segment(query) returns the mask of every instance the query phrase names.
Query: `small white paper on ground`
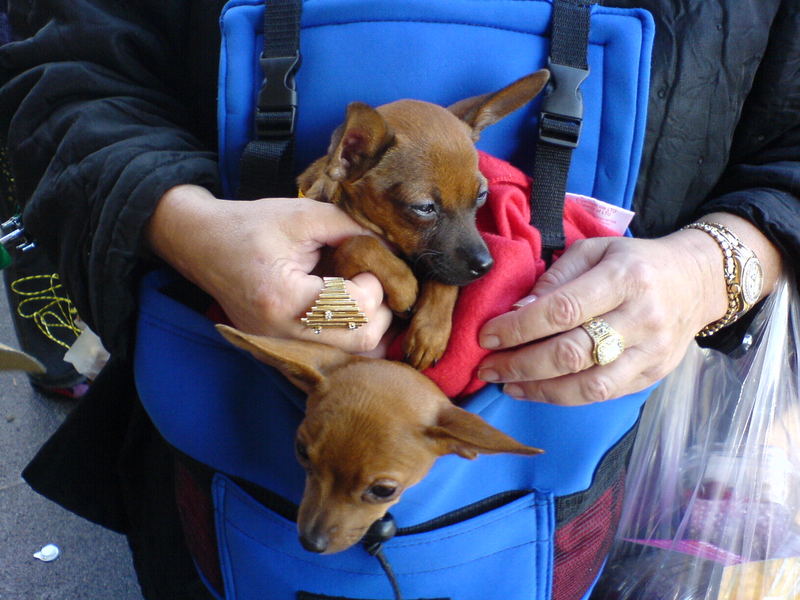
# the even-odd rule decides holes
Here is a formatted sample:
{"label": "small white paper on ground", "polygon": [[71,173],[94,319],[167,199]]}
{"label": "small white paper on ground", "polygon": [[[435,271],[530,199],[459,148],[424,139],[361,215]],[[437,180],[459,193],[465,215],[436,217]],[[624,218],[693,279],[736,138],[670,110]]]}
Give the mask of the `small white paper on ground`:
{"label": "small white paper on ground", "polygon": [[52,544],[47,544],[38,551],[33,556],[39,560],[46,562],[50,562],[55,560],[59,557],[60,553],[59,549],[56,545]]}

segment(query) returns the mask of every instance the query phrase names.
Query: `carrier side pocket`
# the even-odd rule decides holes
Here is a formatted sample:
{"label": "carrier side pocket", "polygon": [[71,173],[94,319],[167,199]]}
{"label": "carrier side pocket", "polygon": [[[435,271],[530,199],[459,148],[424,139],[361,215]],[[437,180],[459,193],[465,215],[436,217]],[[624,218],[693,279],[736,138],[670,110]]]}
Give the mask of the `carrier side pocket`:
{"label": "carrier side pocket", "polygon": [[[396,537],[385,544],[384,553],[397,579],[404,599],[434,599],[485,600],[489,589],[492,597],[507,600],[549,600],[552,585],[553,537],[555,529],[554,502],[550,494],[528,491],[495,508],[472,516],[468,506],[460,510],[455,518],[441,517],[442,526]],[[296,600],[300,598],[340,598],[356,600],[391,600],[392,587],[378,561],[358,545],[338,554],[321,556],[305,551],[298,542],[295,523],[265,506],[224,475],[216,474],[213,484],[216,523],[226,600],[262,599],[267,592],[271,600]]]}

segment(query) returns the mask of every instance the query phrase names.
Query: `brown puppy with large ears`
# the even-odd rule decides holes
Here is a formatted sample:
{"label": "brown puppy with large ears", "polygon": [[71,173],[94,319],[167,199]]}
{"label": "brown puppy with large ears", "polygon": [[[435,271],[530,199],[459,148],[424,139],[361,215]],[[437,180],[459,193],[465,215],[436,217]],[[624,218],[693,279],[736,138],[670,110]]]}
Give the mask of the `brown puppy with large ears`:
{"label": "brown puppy with large ears", "polygon": [[353,237],[335,250],[334,263],[337,274],[348,279],[364,271],[372,272],[382,283],[389,307],[400,316],[414,312],[404,343],[408,363],[421,370],[435,363],[444,354],[450,335],[452,314],[459,287],[480,278],[493,266],[493,260],[475,225],[475,213],[487,197],[487,182],[478,169],[478,156],[474,144],[482,130],[529,102],[544,88],[550,76],[547,70],[537,71],[496,92],[462,100],[448,108],[416,100],[400,100],[375,108],[355,101],[348,106],[346,121],[333,134],[328,154],[314,162],[298,179],[299,189],[304,196],[336,204],[363,226],[377,234],[386,244],[371,236]]}
{"label": "brown puppy with large ears", "polygon": [[298,530],[301,543],[308,550],[320,553],[332,553],[344,550],[359,541],[374,522],[384,516],[389,508],[400,500],[403,491],[419,482],[427,473],[437,458],[446,454],[456,454],[471,460],[481,453],[539,454],[542,450],[524,445],[493,427],[476,415],[453,405],[430,379],[403,363],[352,355],[328,345],[312,342],[249,335],[224,325],[217,325],[217,329],[231,343],[250,352],[258,359],[276,368],[307,394],[306,415],[296,433],[296,456],[308,475],[298,515]]}

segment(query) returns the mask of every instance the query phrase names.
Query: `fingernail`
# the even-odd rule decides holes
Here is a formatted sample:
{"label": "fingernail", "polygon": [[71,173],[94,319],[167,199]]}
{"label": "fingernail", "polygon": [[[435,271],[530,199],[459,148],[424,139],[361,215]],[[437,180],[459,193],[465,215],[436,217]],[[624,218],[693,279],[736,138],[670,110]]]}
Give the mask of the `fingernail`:
{"label": "fingernail", "polygon": [[478,373],[478,378],[484,381],[490,382],[494,382],[499,380],[499,374],[495,371],[491,369],[481,369]]}
{"label": "fingernail", "polygon": [[509,384],[503,387],[504,393],[514,398],[519,399],[524,399],[524,392],[521,387],[515,384]]}
{"label": "fingernail", "polygon": [[523,307],[537,300],[539,296],[532,295],[524,297],[519,300],[512,305],[513,307],[518,309]]}
{"label": "fingernail", "polygon": [[501,342],[499,337],[492,335],[486,335],[481,338],[480,343],[481,346],[486,349],[491,349],[498,348]]}

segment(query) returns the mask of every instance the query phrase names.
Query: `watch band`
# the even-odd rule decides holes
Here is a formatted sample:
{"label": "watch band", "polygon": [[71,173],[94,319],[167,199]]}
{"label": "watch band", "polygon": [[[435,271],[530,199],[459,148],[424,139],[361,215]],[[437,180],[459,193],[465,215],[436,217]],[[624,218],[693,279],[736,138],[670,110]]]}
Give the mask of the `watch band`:
{"label": "watch band", "polygon": [[723,255],[723,266],[727,297],[727,309],[722,318],[707,325],[698,333],[696,337],[706,337],[714,334],[724,327],[733,323],[749,310],[759,300],[763,282],[763,271],[755,253],[742,243],[739,237],[728,228],[718,223],[700,221],[687,225],[682,229],[697,229],[706,233],[718,244]]}

